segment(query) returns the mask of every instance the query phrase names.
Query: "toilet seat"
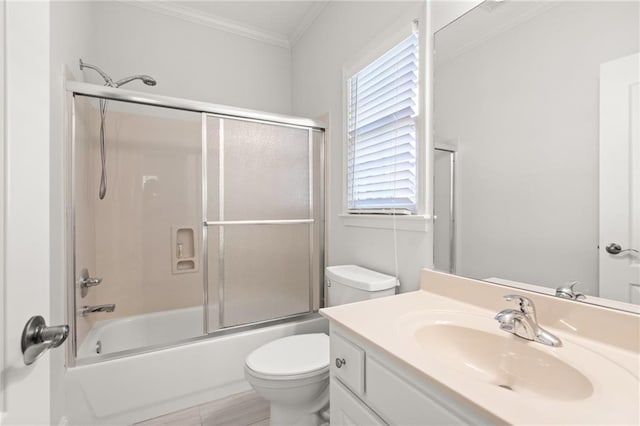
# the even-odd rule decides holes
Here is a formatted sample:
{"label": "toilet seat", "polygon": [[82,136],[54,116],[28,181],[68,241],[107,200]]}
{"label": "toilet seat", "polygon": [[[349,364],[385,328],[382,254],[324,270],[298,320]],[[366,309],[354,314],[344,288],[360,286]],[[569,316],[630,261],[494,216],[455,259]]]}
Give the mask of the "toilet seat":
{"label": "toilet seat", "polygon": [[249,373],[254,377],[266,379],[279,379],[310,378],[327,372],[329,368],[329,337],[323,333],[315,333],[290,336],[275,340],[256,349],[246,358],[246,366]]}

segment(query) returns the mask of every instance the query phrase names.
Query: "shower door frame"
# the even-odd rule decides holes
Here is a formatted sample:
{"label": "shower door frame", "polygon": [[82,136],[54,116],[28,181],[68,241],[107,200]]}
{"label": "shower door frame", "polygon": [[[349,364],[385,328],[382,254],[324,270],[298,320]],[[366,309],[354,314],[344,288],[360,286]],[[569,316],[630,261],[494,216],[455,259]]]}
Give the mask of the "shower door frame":
{"label": "shower door frame", "polygon": [[[435,151],[440,151],[449,155],[449,196],[450,194],[448,209],[449,207],[449,269],[448,273],[455,274],[456,270],[456,255],[457,251],[456,240],[456,228],[457,224],[456,217],[456,177],[457,151],[454,147],[437,146],[433,149],[434,153],[433,158],[434,169],[433,194],[435,195],[437,183],[435,177]],[[436,244],[435,231],[435,225],[434,227],[433,250],[433,260],[435,269]],[[437,220],[435,200],[434,195],[433,204],[433,214],[434,220]]]}
{"label": "shower door frame", "polygon": [[[326,263],[325,240],[325,182],[326,124],[315,120],[191,100],[157,95],[67,80],[65,86],[68,117],[68,126],[64,156],[68,171],[65,177],[67,194],[65,204],[68,212],[66,222],[66,240],[67,259],[65,267],[67,278],[67,321],[72,331],[66,343],[66,367],[82,366],[191,343],[227,334],[293,321],[303,320],[316,315],[317,310],[314,305],[314,285],[317,278],[318,290],[317,307],[324,307],[324,267]],[[203,334],[164,344],[141,347],[113,353],[101,354],[91,358],[77,359],[76,321],[77,307],[75,294],[76,280],[75,274],[76,264],[75,206],[74,185],[76,174],[75,166],[76,138],[75,126],[76,114],[74,99],[76,95],[88,97],[191,112],[200,113],[202,118],[202,199],[202,231],[203,243],[201,249],[203,272]],[[308,130],[309,154],[310,219],[294,220],[227,221],[223,225],[246,224],[310,224],[309,283],[309,311],[297,314],[221,328],[208,332],[209,313],[208,288],[207,227],[218,223],[206,221],[207,198],[206,165],[207,150],[206,117],[221,118],[281,126]],[[319,206],[314,206],[314,149],[314,132],[321,132],[318,163],[319,182],[317,182]],[[314,277],[313,261],[318,256],[318,277]],[[318,232],[317,243],[314,237],[314,216],[317,217]],[[222,319],[224,299],[219,299],[219,314]]]}
{"label": "shower door frame", "polygon": [[[233,117],[220,114],[202,112],[202,148],[201,155],[202,163],[201,167],[202,179],[202,215],[203,221],[202,235],[203,241],[201,254],[203,261],[204,301],[205,309],[203,319],[204,333],[210,335],[225,330],[230,330],[240,327],[247,327],[271,322],[275,320],[284,320],[294,318],[314,312],[314,273],[313,262],[315,257],[314,220],[314,157],[313,132],[319,130],[310,127],[287,123],[275,123],[253,118]],[[224,133],[220,135],[220,165],[218,182],[219,188],[219,216],[217,222],[208,220],[208,139],[207,120],[208,116],[222,120],[231,120],[288,127],[308,131],[309,167],[309,218],[299,219],[263,220],[224,220]],[[298,313],[275,318],[224,327],[225,300],[224,259],[224,226],[261,225],[293,225],[295,224],[309,224],[309,311],[302,313]],[[208,228],[218,226],[220,230],[219,243],[219,262],[220,266],[219,277],[218,314],[219,328],[209,332],[209,283],[208,252]],[[320,162],[320,205],[323,206],[323,161]],[[319,307],[321,307],[323,284],[324,279],[320,279],[318,283],[320,290],[318,301]],[[323,269],[324,260],[321,256],[320,269]],[[324,248],[321,244],[320,251],[324,257]],[[322,233],[320,233],[320,243],[324,240]],[[320,230],[323,231],[321,214]],[[319,151],[324,152],[324,145]],[[323,207],[319,211],[323,214]],[[323,276],[322,270],[319,279]]]}

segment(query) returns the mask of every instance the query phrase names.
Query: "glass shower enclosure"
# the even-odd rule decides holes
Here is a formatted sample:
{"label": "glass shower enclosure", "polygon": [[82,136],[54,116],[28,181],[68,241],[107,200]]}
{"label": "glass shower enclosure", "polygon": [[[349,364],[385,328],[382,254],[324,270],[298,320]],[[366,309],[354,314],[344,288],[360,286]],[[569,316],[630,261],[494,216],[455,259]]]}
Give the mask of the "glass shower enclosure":
{"label": "glass shower enclosure", "polygon": [[[298,318],[318,310],[322,302],[324,232],[323,227],[324,127],[311,120],[232,108],[192,101],[144,94],[80,83],[68,83],[70,112],[69,187],[68,249],[69,253],[69,317],[73,328],[69,365],[89,363],[199,339]],[[98,195],[102,173],[106,175],[107,190],[103,200]],[[105,132],[101,143],[101,125]]]}

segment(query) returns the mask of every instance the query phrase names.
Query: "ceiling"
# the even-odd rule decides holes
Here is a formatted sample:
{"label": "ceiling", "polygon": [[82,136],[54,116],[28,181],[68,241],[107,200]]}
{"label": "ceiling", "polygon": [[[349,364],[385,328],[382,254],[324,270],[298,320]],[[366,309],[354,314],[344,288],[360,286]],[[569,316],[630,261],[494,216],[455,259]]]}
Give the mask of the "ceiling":
{"label": "ceiling", "polygon": [[190,21],[198,23],[286,48],[292,47],[318,16],[330,0],[302,1],[246,1],[242,0],[228,1],[209,0],[191,1],[142,1],[138,0],[130,3]]}

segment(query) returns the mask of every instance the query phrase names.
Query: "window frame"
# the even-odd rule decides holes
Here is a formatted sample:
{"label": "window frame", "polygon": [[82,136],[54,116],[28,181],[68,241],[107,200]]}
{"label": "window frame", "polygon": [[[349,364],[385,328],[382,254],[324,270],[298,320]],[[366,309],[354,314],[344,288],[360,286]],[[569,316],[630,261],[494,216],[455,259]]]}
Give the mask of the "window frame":
{"label": "window frame", "polygon": [[[353,60],[343,66],[342,81],[342,120],[343,124],[342,135],[343,158],[342,171],[342,212],[340,216],[346,226],[353,226],[391,229],[395,227],[399,229],[413,231],[427,231],[427,221],[431,219],[426,209],[427,195],[427,183],[426,174],[428,150],[426,146],[427,140],[426,117],[427,119],[426,86],[429,82],[426,72],[426,56],[430,50],[426,42],[425,9],[422,5],[419,9],[401,18],[385,32],[368,44],[355,55]],[[407,38],[414,30],[417,21],[418,37],[418,115],[416,119],[416,211],[409,214],[399,212],[394,214],[393,209],[369,209],[367,214],[350,211],[348,203],[348,187],[349,136],[348,138],[350,94],[349,89],[350,79],[360,71]]]}

